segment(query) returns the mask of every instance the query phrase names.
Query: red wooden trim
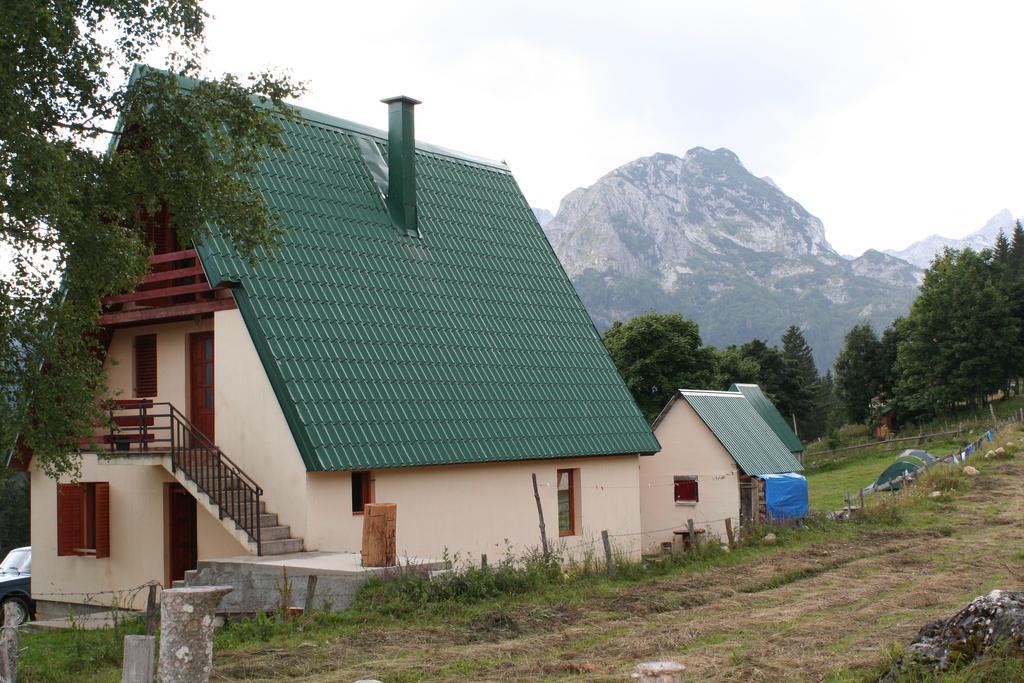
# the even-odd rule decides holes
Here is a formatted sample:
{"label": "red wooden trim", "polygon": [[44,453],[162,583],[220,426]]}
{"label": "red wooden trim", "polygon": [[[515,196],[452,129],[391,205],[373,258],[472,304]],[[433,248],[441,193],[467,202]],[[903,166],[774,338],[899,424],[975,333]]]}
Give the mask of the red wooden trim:
{"label": "red wooden trim", "polygon": [[95,528],[94,532],[95,544],[95,558],[108,558],[110,554],[110,499],[109,482],[96,482],[95,487]]}
{"label": "red wooden trim", "polygon": [[102,326],[122,325],[181,317],[189,317],[217,311],[235,309],[236,305],[233,298],[226,298],[194,303],[182,304],[163,307],[107,313],[99,317],[98,324]]}
{"label": "red wooden trim", "polygon": [[151,273],[141,280],[140,285],[146,285],[167,280],[183,278],[204,275],[203,266],[197,265],[182,268]]}
{"label": "red wooden trim", "polygon": [[124,415],[126,416],[114,416],[113,423],[120,427],[128,427],[151,426],[155,424],[154,416]]}
{"label": "red wooden trim", "polygon": [[102,301],[104,305],[109,305],[132,302],[137,302],[162,298],[184,294],[204,292],[213,290],[206,281],[200,283],[140,291],[106,297]]}
{"label": "red wooden trim", "polygon": [[78,484],[57,484],[57,556],[73,556],[77,555],[76,549],[83,544],[84,533],[83,523],[84,519],[84,488]]}
{"label": "red wooden trim", "polygon": [[196,249],[188,249],[179,251],[157,254],[149,257],[149,263],[153,265],[192,258],[198,258]]}
{"label": "red wooden trim", "polygon": [[99,435],[98,442],[108,444],[116,442],[126,442],[133,443],[150,442],[156,440],[156,435],[151,432],[146,432],[140,433],[136,431],[125,431],[127,432],[115,433],[112,437],[109,433]]}
{"label": "red wooden trim", "polygon": [[154,405],[152,399],[115,399],[110,402],[115,409],[124,408],[139,408],[143,407],[150,408]]}
{"label": "red wooden trim", "polygon": [[566,473],[568,477],[569,511],[569,528],[566,532],[559,529],[559,536],[571,536],[576,535],[576,520],[575,509],[576,505],[575,478],[575,474],[576,470],[572,469],[556,470],[556,502],[557,500],[558,487],[562,473]]}

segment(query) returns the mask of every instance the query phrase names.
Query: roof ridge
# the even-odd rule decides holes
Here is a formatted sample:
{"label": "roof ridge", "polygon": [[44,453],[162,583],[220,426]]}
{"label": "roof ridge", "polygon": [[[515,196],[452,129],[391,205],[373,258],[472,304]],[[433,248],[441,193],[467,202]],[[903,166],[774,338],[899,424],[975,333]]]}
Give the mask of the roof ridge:
{"label": "roof ridge", "polygon": [[685,396],[697,396],[702,395],[719,396],[723,396],[731,398],[745,398],[742,393],[738,392],[714,390],[701,390],[679,389],[678,391]]}

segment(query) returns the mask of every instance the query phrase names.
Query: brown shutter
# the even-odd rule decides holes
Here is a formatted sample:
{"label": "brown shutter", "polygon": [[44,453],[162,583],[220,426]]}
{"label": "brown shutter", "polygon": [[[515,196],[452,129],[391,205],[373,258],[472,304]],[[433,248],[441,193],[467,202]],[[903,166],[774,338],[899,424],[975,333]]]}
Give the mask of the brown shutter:
{"label": "brown shutter", "polygon": [[136,336],[134,340],[134,357],[135,397],[153,397],[157,395],[157,357],[156,334]]}
{"label": "brown shutter", "polygon": [[81,546],[83,541],[84,495],[82,487],[78,484],[59,484],[57,488],[57,556],[73,556],[77,554],[75,550]]}
{"label": "brown shutter", "polygon": [[110,554],[110,514],[109,510],[110,504],[109,482],[97,482],[95,486],[95,549],[97,558],[108,558]]}

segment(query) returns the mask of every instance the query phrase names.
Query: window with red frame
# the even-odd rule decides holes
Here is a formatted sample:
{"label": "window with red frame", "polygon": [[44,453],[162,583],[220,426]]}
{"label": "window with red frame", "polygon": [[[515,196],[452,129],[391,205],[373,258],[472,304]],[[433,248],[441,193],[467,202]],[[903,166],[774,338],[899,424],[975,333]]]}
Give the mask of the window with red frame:
{"label": "window with red frame", "polygon": [[676,503],[697,503],[699,500],[698,483],[696,476],[676,476],[674,479],[674,498]]}

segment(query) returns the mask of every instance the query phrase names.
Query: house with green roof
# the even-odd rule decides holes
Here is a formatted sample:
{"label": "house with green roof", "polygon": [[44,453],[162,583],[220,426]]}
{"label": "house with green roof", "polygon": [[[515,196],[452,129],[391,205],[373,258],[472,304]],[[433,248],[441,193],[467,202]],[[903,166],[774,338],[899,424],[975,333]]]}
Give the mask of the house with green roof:
{"label": "house with green roof", "polygon": [[805,446],[773,403],[757,384],[743,384],[737,383],[730,386],[730,391],[742,393],[798,461],[802,464]]}
{"label": "house with green roof", "polygon": [[361,552],[365,507],[372,502],[396,505],[393,551],[400,557],[501,555],[539,547],[538,505],[543,513],[550,545],[595,537],[603,530],[626,536],[640,533],[639,457],[660,450],[507,165],[415,141],[412,98],[389,99],[387,132],[304,109],[297,120],[281,120],[287,151],[271,151],[253,180],[284,229],[278,250],[253,266],[216,234],[202,244],[178,244],[170,210],[150,221],[151,271],[136,291],[103,300],[112,427],[100,435],[101,452],[83,454],[80,479],[54,482],[32,466],[33,584],[43,592],[91,595],[155,581],[169,586],[203,561],[240,556]]}
{"label": "house with green roof", "polygon": [[680,390],[674,394],[652,426],[662,449],[657,455],[640,460],[641,514],[645,548],[652,549],[663,543],[678,542],[692,520],[698,533],[725,539],[727,534],[727,519],[736,531],[742,526],[767,519],[768,513],[765,481],[779,475],[800,472],[803,467],[743,393],[735,391]]}

